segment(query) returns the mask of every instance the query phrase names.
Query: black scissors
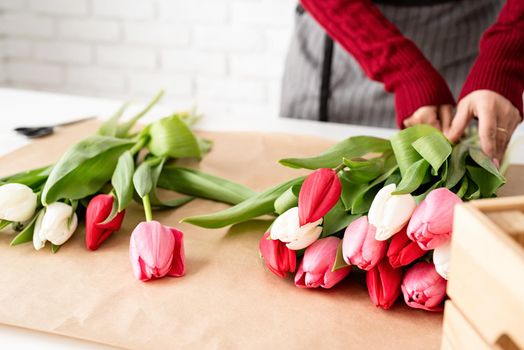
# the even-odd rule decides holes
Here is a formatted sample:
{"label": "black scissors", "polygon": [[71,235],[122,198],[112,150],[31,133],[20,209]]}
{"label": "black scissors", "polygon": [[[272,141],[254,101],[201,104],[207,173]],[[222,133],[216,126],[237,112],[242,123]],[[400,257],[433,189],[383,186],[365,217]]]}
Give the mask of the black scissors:
{"label": "black scissors", "polygon": [[29,138],[39,138],[47,136],[52,135],[57,127],[62,127],[71,125],[87,121],[96,118],[96,116],[91,116],[79,119],[50,126],[30,127],[20,127],[13,129],[18,133],[23,135]]}

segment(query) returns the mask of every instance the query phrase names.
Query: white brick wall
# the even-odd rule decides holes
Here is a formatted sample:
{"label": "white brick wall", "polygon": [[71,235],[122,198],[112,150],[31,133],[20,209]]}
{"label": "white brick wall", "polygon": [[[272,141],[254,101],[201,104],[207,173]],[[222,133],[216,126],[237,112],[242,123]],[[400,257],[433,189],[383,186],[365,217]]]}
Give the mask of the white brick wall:
{"label": "white brick wall", "polygon": [[277,116],[281,77],[287,48],[292,29],[295,0],[23,0],[0,0],[0,85],[121,98],[147,99],[160,88],[166,88],[166,103],[189,107],[195,104],[207,115],[230,114],[253,118]]}

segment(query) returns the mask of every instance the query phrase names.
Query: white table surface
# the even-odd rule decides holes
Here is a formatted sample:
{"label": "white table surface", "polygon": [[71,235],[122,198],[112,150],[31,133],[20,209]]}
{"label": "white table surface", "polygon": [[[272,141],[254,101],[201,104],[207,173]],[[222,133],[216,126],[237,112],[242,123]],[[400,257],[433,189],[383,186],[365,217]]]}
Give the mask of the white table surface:
{"label": "white table surface", "polygon": [[[10,152],[31,142],[12,131],[15,127],[51,125],[84,117],[94,115],[103,119],[108,117],[121,105],[121,101],[106,99],[87,97],[4,88],[0,88],[0,156]],[[396,130],[340,124],[279,119],[270,116],[266,119],[240,118],[233,118],[222,115],[216,115],[211,111],[200,111],[204,113],[202,121],[198,124],[197,129],[219,131],[244,131],[251,130],[271,132],[297,133],[336,139],[341,139],[356,135],[370,135],[382,137],[389,137]],[[79,340],[8,326],[0,325],[0,344],[2,349],[71,349],[112,349],[110,347]],[[517,131],[514,139],[518,139],[518,144],[513,153],[512,162],[524,164],[524,142],[519,141],[524,138],[524,128],[522,124]],[[165,106],[154,108],[143,120],[145,122],[162,117],[173,111]],[[126,115],[130,115],[143,106],[139,105],[132,105]]]}

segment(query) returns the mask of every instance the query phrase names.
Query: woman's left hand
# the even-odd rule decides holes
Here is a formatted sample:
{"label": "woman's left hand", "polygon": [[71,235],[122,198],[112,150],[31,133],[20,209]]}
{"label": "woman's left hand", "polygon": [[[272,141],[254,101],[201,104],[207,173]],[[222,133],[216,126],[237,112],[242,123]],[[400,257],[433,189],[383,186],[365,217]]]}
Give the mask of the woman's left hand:
{"label": "woman's left hand", "polygon": [[498,166],[504,155],[507,146],[515,129],[522,120],[519,112],[508,99],[497,93],[489,90],[477,90],[469,94],[461,99],[457,107],[457,111],[450,128],[446,135],[452,142],[457,142],[462,136],[469,122],[475,117],[479,119],[479,132],[481,147],[484,153],[494,160],[492,161]]}
{"label": "woman's left hand", "polygon": [[425,106],[421,107],[415,111],[412,115],[403,121],[403,126],[408,127],[413,126],[419,124],[427,124],[432,126],[444,132],[448,131],[451,124],[452,114],[452,105],[442,105],[438,106],[432,105],[430,106]]}

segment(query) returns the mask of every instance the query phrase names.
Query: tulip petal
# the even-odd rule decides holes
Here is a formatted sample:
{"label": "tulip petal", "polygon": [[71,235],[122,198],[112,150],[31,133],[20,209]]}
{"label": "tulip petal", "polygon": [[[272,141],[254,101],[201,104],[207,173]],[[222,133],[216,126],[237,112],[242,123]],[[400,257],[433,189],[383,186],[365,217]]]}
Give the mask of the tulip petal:
{"label": "tulip petal", "polygon": [[436,247],[433,253],[433,261],[435,265],[435,268],[438,274],[447,280],[448,276],[450,262],[451,248],[451,242],[449,241],[437,247]]}
{"label": "tulip petal", "polygon": [[322,168],[314,171],[306,178],[301,188],[298,199],[299,217],[300,219],[299,224],[302,226],[308,223],[315,222],[321,218],[336,204],[340,197],[341,191],[341,183],[336,172],[332,169]]}
{"label": "tulip petal", "polygon": [[395,191],[397,185],[393,184],[389,184],[378,191],[378,192],[373,200],[368,213],[368,219],[369,223],[377,227],[381,226],[382,219],[386,204],[387,200],[391,197],[391,193]]}
{"label": "tulip petal", "polygon": [[172,267],[167,274],[173,277],[182,277],[185,273],[185,256],[183,240],[183,233],[175,228],[170,228],[170,232],[171,231],[175,240],[175,245],[172,255],[173,253]]}
{"label": "tulip petal", "polygon": [[301,228],[304,232],[301,237],[296,240],[286,244],[287,248],[293,250],[298,250],[303,249],[309,246],[316,241],[320,236],[322,232],[322,226],[313,226],[314,223],[305,225],[306,226],[310,226],[307,231]]}
{"label": "tulip petal", "polygon": [[42,213],[41,211],[36,220],[34,229],[33,234],[33,245],[35,249],[35,250],[39,250],[45,246],[45,242],[46,242],[45,238],[41,240],[41,235],[40,233],[42,228],[43,212]]}
{"label": "tulip petal", "polygon": [[279,240],[283,242],[291,242],[295,240],[295,236],[297,231],[300,227],[299,222],[298,211],[298,207],[293,207],[295,208],[291,208],[276,218],[271,227],[270,232],[271,239],[275,240]]}

